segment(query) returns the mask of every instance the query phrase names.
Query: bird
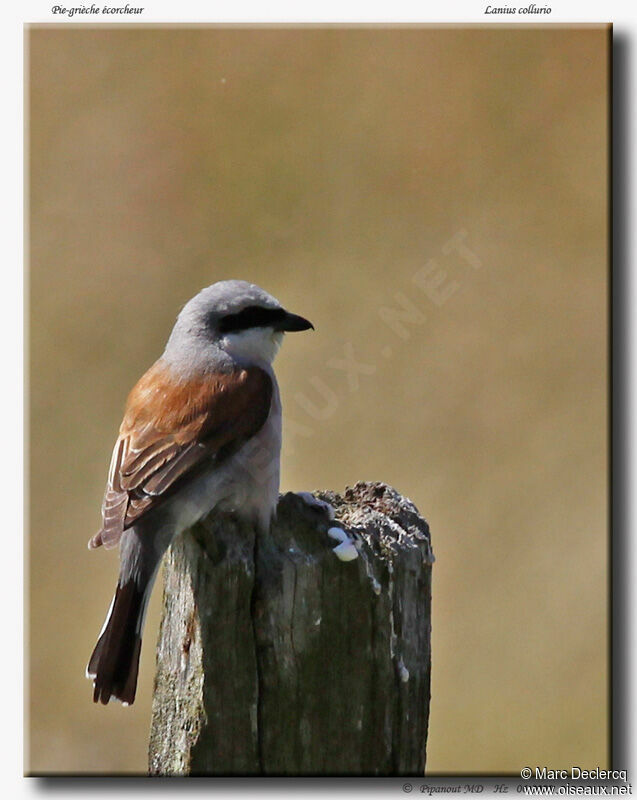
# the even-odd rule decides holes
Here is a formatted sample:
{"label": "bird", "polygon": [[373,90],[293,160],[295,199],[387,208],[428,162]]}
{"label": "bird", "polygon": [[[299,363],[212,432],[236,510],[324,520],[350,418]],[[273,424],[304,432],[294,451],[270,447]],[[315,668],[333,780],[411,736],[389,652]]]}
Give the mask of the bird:
{"label": "bird", "polygon": [[87,667],[87,677],[93,681],[93,702],[106,704],[113,699],[130,706],[135,700],[143,627],[149,599],[162,557],[173,538],[213,510],[229,511],[250,522],[259,531],[268,531],[278,502],[281,440],[281,400],[272,364],[286,333],[315,329],[310,321],[285,309],[278,300],[257,285],[241,280],[222,280],[202,290],[182,307],[162,354],[131,390],[113,451],[102,507],[102,528],[89,540],[89,549],[119,547],[120,567],[116,589],[105,621]]}

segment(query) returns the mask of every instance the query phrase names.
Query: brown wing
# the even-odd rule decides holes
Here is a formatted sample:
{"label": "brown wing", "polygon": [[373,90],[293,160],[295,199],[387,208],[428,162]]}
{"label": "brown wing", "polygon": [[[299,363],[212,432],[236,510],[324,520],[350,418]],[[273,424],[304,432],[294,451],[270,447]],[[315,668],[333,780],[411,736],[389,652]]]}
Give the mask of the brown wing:
{"label": "brown wing", "polygon": [[221,461],[236,450],[260,429],[268,417],[272,394],[272,381],[266,372],[256,367],[227,373],[214,373],[197,380],[175,382],[170,376],[167,367],[159,360],[139,381],[129,396],[119,437],[114,449],[102,509],[103,527],[89,542],[90,548],[116,546],[124,530],[164,499],[167,494],[204,462],[211,459]]}

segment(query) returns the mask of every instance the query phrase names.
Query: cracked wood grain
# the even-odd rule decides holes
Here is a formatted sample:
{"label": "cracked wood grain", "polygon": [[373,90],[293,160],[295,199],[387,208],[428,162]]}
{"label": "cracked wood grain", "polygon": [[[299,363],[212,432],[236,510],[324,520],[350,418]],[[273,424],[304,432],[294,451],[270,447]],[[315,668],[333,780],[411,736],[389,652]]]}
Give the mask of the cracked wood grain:
{"label": "cracked wood grain", "polygon": [[[253,529],[229,516],[213,515],[178,539],[170,548],[164,572],[164,606],[159,638],[149,754],[149,770],[151,775],[422,775],[425,768],[431,661],[431,568],[433,561],[428,526],[411,502],[383,483],[360,483],[341,494],[315,493],[335,507],[338,522],[332,523],[293,494],[282,495],[270,535],[256,537]],[[355,539],[359,557],[351,562],[340,562],[332,552],[333,542],[325,532],[336,523]]]}

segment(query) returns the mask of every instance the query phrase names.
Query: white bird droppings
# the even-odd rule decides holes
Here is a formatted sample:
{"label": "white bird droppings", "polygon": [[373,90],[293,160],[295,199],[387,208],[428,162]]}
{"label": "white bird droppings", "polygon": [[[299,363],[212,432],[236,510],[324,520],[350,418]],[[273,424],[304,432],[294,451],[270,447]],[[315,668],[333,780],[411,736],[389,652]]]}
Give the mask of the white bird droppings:
{"label": "white bird droppings", "polygon": [[350,561],[358,558],[358,552],[354,542],[343,529],[337,527],[333,527],[327,530],[327,535],[341,543],[332,549],[339,559],[343,561]]}
{"label": "white bird droppings", "polygon": [[189,651],[182,650],[181,654],[180,663],[181,672],[184,673],[187,671],[189,664]]}

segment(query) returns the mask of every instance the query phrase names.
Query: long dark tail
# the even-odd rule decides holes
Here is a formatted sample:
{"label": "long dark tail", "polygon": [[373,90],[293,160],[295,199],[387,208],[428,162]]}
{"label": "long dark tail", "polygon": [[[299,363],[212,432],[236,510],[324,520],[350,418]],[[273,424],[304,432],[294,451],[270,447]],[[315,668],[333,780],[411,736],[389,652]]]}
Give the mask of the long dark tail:
{"label": "long dark tail", "polygon": [[141,587],[133,577],[122,585],[118,584],[106,622],[88,664],[86,676],[94,680],[94,702],[108,703],[112,697],[127,705],[134,703],[136,690],[143,624],[147,605],[155,575]]}

